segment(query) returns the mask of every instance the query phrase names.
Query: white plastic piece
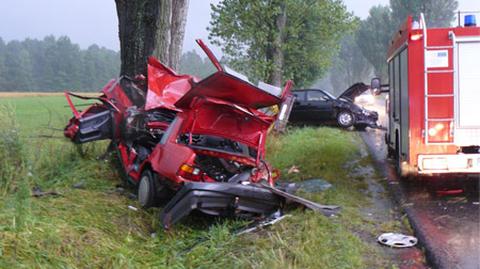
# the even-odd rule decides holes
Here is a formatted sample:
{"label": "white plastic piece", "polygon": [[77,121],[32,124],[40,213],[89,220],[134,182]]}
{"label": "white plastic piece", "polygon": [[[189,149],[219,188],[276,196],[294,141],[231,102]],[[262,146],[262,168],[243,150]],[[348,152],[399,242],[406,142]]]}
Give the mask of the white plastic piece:
{"label": "white plastic piece", "polygon": [[272,85],[264,82],[260,80],[257,87],[275,96],[280,97],[282,93],[282,89],[278,87]]}
{"label": "white plastic piece", "polygon": [[224,68],[225,72],[237,78],[249,83],[253,85],[248,79],[248,77],[243,74],[240,73],[232,69],[227,66],[224,66]]}
{"label": "white plastic piece", "polygon": [[134,211],[138,211],[138,208],[137,208],[133,206],[129,205],[128,207],[129,209]]}
{"label": "white plastic piece", "polygon": [[416,245],[418,241],[419,240],[415,237],[406,235],[398,233],[383,233],[385,234],[381,234],[378,238],[378,242],[384,245],[391,246],[389,247],[401,248],[412,247]]}

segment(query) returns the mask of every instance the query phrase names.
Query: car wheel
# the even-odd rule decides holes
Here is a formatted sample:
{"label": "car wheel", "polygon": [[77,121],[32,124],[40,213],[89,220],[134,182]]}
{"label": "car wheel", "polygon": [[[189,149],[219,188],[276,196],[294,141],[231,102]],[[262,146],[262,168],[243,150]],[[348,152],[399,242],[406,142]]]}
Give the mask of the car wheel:
{"label": "car wheel", "polygon": [[353,114],[349,111],[344,110],[344,111],[339,112],[337,115],[337,122],[339,126],[343,128],[347,128],[351,127],[354,123],[354,118]]}
{"label": "car wheel", "polygon": [[158,201],[158,197],[157,184],[156,180],[152,172],[148,168],[142,173],[140,181],[138,185],[138,200],[141,206],[146,209],[157,205]]}
{"label": "car wheel", "polygon": [[361,131],[365,131],[368,125],[366,124],[357,124],[354,126],[356,130]]}

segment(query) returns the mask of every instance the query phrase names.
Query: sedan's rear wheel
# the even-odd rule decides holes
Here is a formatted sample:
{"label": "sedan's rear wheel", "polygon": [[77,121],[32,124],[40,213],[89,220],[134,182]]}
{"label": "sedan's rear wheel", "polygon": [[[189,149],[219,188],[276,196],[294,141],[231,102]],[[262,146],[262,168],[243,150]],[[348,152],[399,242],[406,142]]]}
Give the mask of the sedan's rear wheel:
{"label": "sedan's rear wheel", "polygon": [[349,111],[344,110],[344,111],[339,112],[337,115],[337,122],[340,127],[344,128],[348,128],[352,126],[354,124],[355,120],[353,114]]}

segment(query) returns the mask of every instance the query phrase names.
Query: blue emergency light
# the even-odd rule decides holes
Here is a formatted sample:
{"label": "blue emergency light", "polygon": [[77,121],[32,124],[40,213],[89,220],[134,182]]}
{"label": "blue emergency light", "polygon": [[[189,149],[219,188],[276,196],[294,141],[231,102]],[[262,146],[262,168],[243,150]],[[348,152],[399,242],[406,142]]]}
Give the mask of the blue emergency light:
{"label": "blue emergency light", "polygon": [[475,15],[465,15],[464,20],[464,26],[467,27],[476,26],[476,19]]}

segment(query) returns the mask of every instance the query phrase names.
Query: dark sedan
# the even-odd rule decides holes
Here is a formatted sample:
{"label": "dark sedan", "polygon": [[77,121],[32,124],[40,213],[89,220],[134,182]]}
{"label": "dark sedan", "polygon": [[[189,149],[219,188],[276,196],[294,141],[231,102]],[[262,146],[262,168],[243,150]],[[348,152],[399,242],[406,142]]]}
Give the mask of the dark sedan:
{"label": "dark sedan", "polygon": [[355,104],[354,99],[361,94],[371,88],[363,83],[356,83],[349,88],[338,97],[333,96],[332,94],[326,91],[318,89],[307,89],[297,90],[292,93],[297,96],[288,121],[294,124],[335,124],[343,128],[348,128],[353,126],[358,130],[364,130],[368,127],[377,128],[378,112],[367,110]]}

